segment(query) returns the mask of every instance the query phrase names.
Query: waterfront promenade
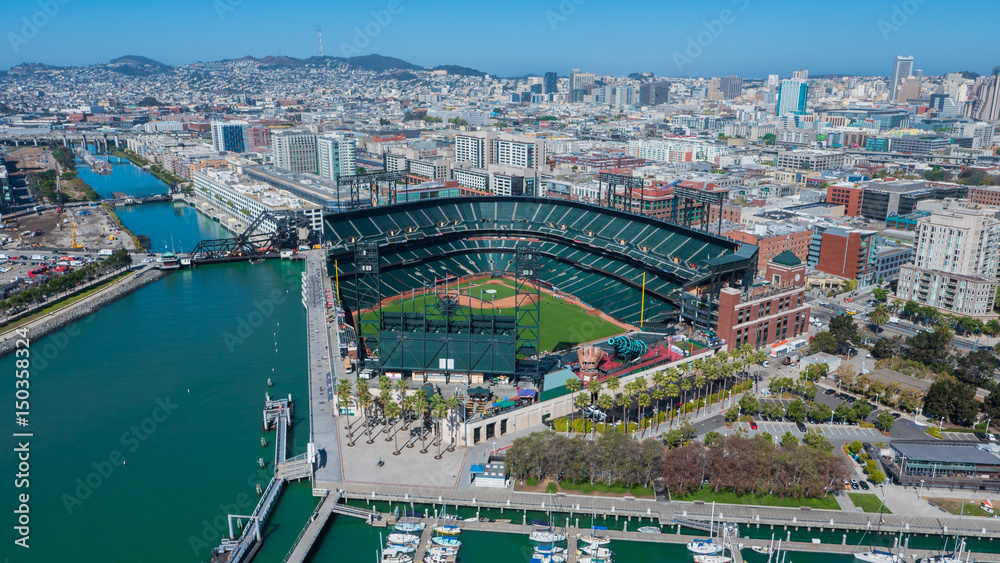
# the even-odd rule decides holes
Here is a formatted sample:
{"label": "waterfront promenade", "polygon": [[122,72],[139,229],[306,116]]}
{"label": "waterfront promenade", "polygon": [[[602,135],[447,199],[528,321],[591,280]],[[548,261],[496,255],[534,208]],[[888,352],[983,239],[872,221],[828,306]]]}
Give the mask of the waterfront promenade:
{"label": "waterfront promenade", "polygon": [[339,353],[340,345],[336,330],[330,330],[327,320],[328,313],[326,293],[331,288],[323,250],[304,251],[305,267],[303,275],[303,304],[306,310],[309,382],[310,443],[314,444],[317,457],[314,464],[314,480],[319,481],[342,481],[338,427],[336,413],[335,388],[337,379],[345,376]]}
{"label": "waterfront promenade", "polygon": [[[385,485],[316,482],[314,486],[318,488],[340,489],[344,497],[350,499],[409,504],[445,504],[510,510],[515,520],[518,512],[537,511],[566,514],[572,524],[573,515],[584,516],[600,514],[619,520],[651,519],[669,527],[677,519],[688,519],[708,522],[712,516],[713,505],[699,502],[684,502],[517,492],[507,489],[486,488],[465,490],[401,487]],[[785,530],[873,530],[878,524],[879,514],[803,508],[787,508],[716,504],[715,519],[752,527],[771,526]],[[941,516],[921,516],[909,514],[884,514],[882,528],[900,530],[910,534],[951,534],[961,527],[964,533],[1000,539],[1000,519],[965,517],[961,520],[956,516],[941,512]],[[556,525],[567,525],[566,521],[556,521]]]}

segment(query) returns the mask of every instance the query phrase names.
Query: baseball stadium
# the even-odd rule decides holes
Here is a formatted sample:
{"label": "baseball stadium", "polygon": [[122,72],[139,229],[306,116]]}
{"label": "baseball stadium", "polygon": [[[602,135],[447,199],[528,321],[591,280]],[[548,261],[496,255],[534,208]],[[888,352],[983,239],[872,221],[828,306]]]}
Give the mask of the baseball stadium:
{"label": "baseball stadium", "polygon": [[704,231],[609,207],[548,198],[487,196],[423,200],[375,207],[326,216],[331,271],[336,271],[338,297],[350,312],[366,357],[387,369],[520,374],[519,361],[638,329],[664,333],[681,321],[708,331],[714,326],[713,305],[722,286],[743,286],[755,275],[756,249]]}

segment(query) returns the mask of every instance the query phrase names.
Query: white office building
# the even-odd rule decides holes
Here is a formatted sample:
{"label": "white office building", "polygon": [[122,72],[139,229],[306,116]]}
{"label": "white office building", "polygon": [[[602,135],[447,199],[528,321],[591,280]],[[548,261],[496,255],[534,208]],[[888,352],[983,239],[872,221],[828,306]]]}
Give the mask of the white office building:
{"label": "white office building", "polygon": [[[266,183],[243,180],[231,171],[225,170],[206,169],[192,173],[195,195],[201,199],[197,205],[201,208],[209,207],[217,213],[224,216],[223,224],[234,231],[239,232],[263,211],[276,216],[291,212],[301,213],[309,219],[309,226],[311,230],[322,233],[323,225],[323,207],[319,205],[297,197],[286,191],[276,189]],[[273,232],[278,226],[270,219],[264,219],[257,232]]]}
{"label": "white office building", "polygon": [[957,208],[935,213],[918,221],[915,240],[916,245],[912,262],[901,267],[897,295],[900,300],[913,300],[923,305],[931,306],[948,313],[981,318],[993,317],[993,308],[1000,255],[1000,223],[990,211]]}
{"label": "white office building", "polygon": [[317,138],[316,144],[318,176],[336,181],[343,175],[355,175],[357,170],[356,159],[357,144],[355,139],[338,135],[325,135]]}
{"label": "white office building", "polygon": [[271,133],[275,166],[291,172],[317,174],[318,170],[317,153],[317,138],[312,132],[297,130],[283,130]]}

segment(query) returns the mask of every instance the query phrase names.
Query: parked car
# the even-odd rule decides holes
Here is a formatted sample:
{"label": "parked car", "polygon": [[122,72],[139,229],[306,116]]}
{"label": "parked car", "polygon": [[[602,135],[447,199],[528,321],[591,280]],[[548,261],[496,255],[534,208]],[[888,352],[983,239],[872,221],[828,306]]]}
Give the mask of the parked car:
{"label": "parked car", "polygon": [[828,389],[823,392],[827,395],[832,395],[836,394],[836,390],[832,389]]}
{"label": "parked car", "polygon": [[867,491],[870,489],[870,488],[867,482],[863,481],[860,481],[859,484],[861,489]]}
{"label": "parked car", "polygon": [[987,441],[988,439],[985,433],[978,431],[974,433],[975,437],[979,439],[981,441]]}
{"label": "parked car", "polygon": [[756,422],[752,420],[749,422],[751,429],[756,430],[758,429],[758,426]]}
{"label": "parked car", "polygon": [[796,426],[798,430],[802,432],[806,432],[808,430],[803,422],[796,422]]}

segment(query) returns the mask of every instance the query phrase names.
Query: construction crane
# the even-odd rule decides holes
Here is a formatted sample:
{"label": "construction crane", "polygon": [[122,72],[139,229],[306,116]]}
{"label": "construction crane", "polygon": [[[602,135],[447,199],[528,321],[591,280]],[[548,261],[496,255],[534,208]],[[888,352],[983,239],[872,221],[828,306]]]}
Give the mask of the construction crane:
{"label": "construction crane", "polygon": [[73,224],[72,239],[72,240],[71,248],[83,248],[83,245],[77,243],[76,236],[77,224],[74,220]]}

